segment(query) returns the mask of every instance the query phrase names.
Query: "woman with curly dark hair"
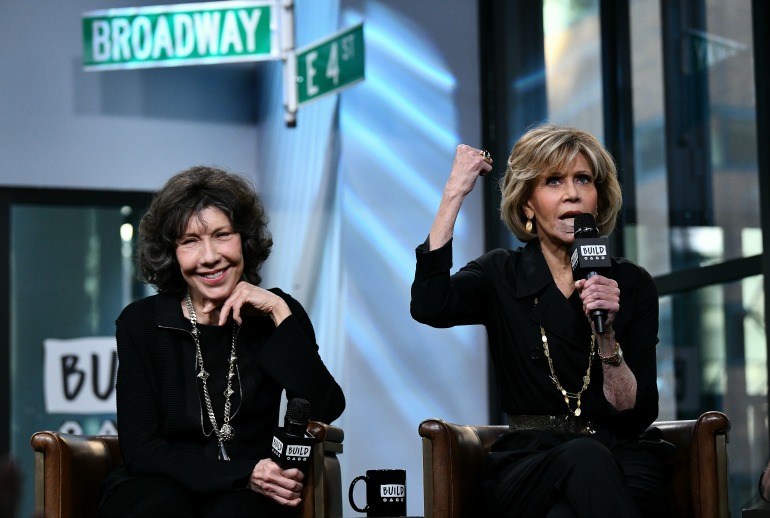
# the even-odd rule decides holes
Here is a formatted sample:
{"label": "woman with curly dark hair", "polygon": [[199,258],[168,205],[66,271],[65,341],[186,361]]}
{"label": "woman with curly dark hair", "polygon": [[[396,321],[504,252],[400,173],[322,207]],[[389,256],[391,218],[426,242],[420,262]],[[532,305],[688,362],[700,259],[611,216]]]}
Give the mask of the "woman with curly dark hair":
{"label": "woman with curly dark hair", "polygon": [[277,516],[299,505],[303,474],[297,469],[283,470],[269,458],[273,430],[278,421],[282,393],[310,401],[311,419],[329,423],[341,415],[345,405],[343,393],[321,360],[310,319],[298,301],[279,289],[259,288],[260,270],[272,247],[265,211],[256,192],[245,179],[217,168],[193,167],[172,177],[154,197],[139,227],[139,269],[144,280],[157,288],[158,294],[129,304],[117,319],[116,330],[119,364],[116,388],[118,423],[123,464],[112,473],[105,485],[100,513],[106,516]]}

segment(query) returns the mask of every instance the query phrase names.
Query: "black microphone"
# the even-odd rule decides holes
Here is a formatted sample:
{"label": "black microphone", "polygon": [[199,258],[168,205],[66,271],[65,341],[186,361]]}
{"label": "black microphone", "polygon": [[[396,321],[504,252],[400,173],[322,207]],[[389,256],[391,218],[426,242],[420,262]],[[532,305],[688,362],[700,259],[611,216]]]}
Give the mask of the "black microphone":
{"label": "black microphone", "polygon": [[[611,268],[611,260],[608,248],[608,240],[599,236],[594,216],[588,213],[580,213],[574,219],[574,243],[571,249],[571,264],[574,280],[583,278],[588,279]],[[607,310],[598,309],[591,312],[591,316],[596,332],[600,334],[605,334],[604,322],[607,316]]]}
{"label": "black microphone", "polygon": [[282,469],[299,468],[305,475],[311,459],[312,446],[317,442],[315,438],[306,433],[310,414],[310,404],[306,399],[295,398],[289,401],[284,419],[284,427],[275,429],[272,445],[271,457]]}

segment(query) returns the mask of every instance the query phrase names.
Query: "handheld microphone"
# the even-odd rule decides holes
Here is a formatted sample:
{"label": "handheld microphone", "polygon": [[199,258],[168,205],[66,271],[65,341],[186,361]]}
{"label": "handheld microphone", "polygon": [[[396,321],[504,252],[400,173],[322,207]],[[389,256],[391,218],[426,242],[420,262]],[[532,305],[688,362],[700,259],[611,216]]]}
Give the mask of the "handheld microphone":
{"label": "handheld microphone", "polygon": [[299,468],[305,475],[311,459],[312,446],[317,442],[315,438],[306,434],[310,412],[310,404],[306,399],[294,398],[288,403],[283,426],[275,429],[272,445],[271,457],[282,469]]}
{"label": "handheld microphone", "polygon": [[[594,216],[587,213],[581,213],[574,218],[574,243],[571,249],[571,264],[574,280],[583,278],[588,279],[611,267],[611,259],[609,254],[607,237],[599,237]],[[596,332],[600,334],[605,334],[604,322],[607,316],[607,310],[598,309],[591,312],[591,316]]]}

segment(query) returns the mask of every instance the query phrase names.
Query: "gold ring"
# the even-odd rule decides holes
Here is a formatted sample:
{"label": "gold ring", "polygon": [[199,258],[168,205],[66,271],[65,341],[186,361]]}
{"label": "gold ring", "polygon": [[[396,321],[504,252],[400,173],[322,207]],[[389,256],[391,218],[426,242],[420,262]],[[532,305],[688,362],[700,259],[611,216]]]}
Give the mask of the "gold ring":
{"label": "gold ring", "polygon": [[491,154],[486,150],[480,150],[479,153],[482,157],[484,159],[491,159]]}

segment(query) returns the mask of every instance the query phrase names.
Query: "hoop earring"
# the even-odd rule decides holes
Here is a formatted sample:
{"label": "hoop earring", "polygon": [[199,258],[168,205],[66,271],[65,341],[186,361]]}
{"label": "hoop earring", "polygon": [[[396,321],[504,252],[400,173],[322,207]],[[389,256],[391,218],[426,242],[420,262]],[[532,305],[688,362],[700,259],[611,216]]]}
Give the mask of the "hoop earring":
{"label": "hoop earring", "polygon": [[525,229],[528,233],[532,233],[533,228],[533,224],[531,219],[527,218],[527,220],[525,224]]}

